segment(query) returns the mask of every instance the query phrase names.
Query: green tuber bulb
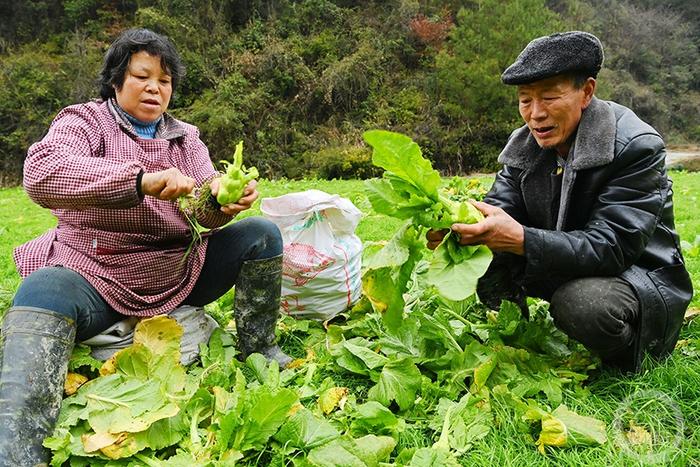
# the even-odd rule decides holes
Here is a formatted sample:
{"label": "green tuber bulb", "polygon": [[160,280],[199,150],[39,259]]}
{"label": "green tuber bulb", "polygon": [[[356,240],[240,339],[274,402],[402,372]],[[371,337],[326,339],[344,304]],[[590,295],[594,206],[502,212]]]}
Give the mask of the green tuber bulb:
{"label": "green tuber bulb", "polygon": [[441,193],[438,196],[439,201],[432,206],[432,212],[430,216],[426,216],[428,220],[423,224],[435,230],[444,229],[449,229],[455,223],[471,224],[479,222],[484,218],[482,213],[468,201],[453,201]]}
{"label": "green tuber bulb", "polygon": [[246,170],[242,163],[243,142],[242,141],[237,144],[235,151],[233,164],[226,161],[221,161],[226,169],[225,173],[219,180],[219,189],[216,199],[221,206],[237,202],[243,195],[245,188],[250,181],[258,177],[259,173],[256,167],[251,167]]}

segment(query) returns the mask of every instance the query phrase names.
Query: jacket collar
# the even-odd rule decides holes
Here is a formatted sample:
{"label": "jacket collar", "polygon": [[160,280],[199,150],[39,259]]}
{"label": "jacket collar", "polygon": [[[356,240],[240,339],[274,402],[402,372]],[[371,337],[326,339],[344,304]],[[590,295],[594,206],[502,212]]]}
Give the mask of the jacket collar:
{"label": "jacket collar", "polygon": [[[172,117],[168,113],[163,113],[161,121],[156,132],[156,138],[170,140],[185,136],[186,130],[183,124],[178,120]],[[107,105],[111,113],[114,117],[118,125],[122,127],[125,131],[133,136],[138,137],[133,125],[124,115],[124,110],[115,102],[113,98],[107,99]]]}
{"label": "jacket collar", "polygon": [[[613,160],[616,134],[616,120],[614,112],[608,103],[593,97],[589,106],[583,111],[574,144],[573,153],[567,161],[567,167],[578,170],[601,166],[609,163]],[[545,151],[537,144],[528,127],[524,126],[514,131],[498,159],[501,164],[527,170],[534,167]]]}

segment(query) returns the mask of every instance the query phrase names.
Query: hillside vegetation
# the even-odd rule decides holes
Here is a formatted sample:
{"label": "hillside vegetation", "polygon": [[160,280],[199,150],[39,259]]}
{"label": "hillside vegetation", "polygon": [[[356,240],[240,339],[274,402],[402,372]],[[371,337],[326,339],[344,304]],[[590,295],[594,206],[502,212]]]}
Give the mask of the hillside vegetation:
{"label": "hillside vegetation", "polygon": [[180,50],[188,72],[170,107],[174,115],[199,127],[215,161],[231,157],[234,145],[243,138],[252,162],[267,177],[361,178],[375,175],[360,134],[368,128],[386,128],[412,135],[435,165],[447,174],[494,169],[498,153],[511,130],[519,124],[514,89],[500,83],[499,75],[531,38],[560,30],[581,29],[597,33],[606,48],[606,62],[599,78],[599,95],[631,107],[673,143],[700,142],[700,70],[697,66],[700,14],[698,3],[678,0],[624,2],[619,0],[398,0],[376,1],[320,0],[49,0],[38,2],[2,2],[0,12],[0,186],[19,183],[22,161],[29,145],[41,137],[60,107],[94,98],[98,94],[95,82],[106,47],[123,29],[144,26],[170,36]]}

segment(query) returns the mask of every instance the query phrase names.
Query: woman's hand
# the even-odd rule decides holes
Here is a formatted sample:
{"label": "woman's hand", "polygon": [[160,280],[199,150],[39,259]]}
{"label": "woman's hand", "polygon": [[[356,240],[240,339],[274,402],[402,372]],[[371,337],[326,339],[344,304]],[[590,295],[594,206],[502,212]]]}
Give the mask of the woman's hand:
{"label": "woman's hand", "polygon": [[[259,196],[259,192],[256,190],[257,184],[257,180],[251,180],[246,186],[244,190],[243,195],[236,203],[232,203],[222,206],[220,210],[227,215],[234,216],[243,211],[249,209]],[[214,178],[210,184],[212,195],[216,197],[219,189],[219,178]]]}
{"label": "woman's hand", "polygon": [[497,252],[507,252],[524,255],[524,227],[514,219],[501,208],[473,200],[473,205],[484,214],[485,219],[475,224],[456,224],[452,225],[452,231],[459,236],[461,245],[471,245],[482,244]]}
{"label": "woman's hand", "polygon": [[144,173],[141,180],[141,192],[145,195],[152,196],[158,199],[165,200],[175,200],[181,196],[189,194],[194,188],[196,180],[183,174],[178,169],[173,167],[162,171],[150,173]]}

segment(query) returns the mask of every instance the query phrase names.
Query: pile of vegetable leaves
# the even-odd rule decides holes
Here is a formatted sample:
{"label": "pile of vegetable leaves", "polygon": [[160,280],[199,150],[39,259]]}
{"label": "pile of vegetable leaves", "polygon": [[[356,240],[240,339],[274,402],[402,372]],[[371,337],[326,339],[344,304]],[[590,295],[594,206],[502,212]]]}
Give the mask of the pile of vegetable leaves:
{"label": "pile of vegetable leaves", "polygon": [[[298,466],[454,466],[475,446],[494,434],[502,423],[516,424],[533,447],[545,454],[549,449],[606,443],[606,427],[601,421],[575,413],[562,404],[564,391],[581,391],[581,384],[595,364],[588,353],[553,327],[545,302],[531,301],[527,319],[516,305],[504,301],[498,311],[486,309],[471,292],[456,300],[451,290],[472,286],[488,265],[491,254],[470,246],[467,253],[448,237],[434,253],[425,248],[424,229],[445,227],[450,213],[459,212],[464,201],[483,191],[474,183],[456,180],[445,186],[410,140],[398,134],[372,134],[367,138],[377,152],[388,151],[380,165],[389,173],[371,185],[369,197],[375,210],[407,219],[406,223],[386,242],[366,244],[363,259],[363,297],[353,308],[328,324],[285,317],[279,326],[282,346],[300,358],[284,371],[255,353],[240,363],[235,348],[235,332],[225,327],[216,331],[201,354],[201,362],[187,368],[180,366],[179,341],[182,330],[167,316],[140,321],[133,344],[100,367],[99,374],[64,400],[56,431],[44,444],[53,451],[52,465],[171,466],[293,465]],[[81,347],[74,354],[71,369],[97,367]],[[411,163],[392,165],[392,157],[403,158],[412,153]],[[471,276],[450,278],[447,270]],[[416,446],[415,439],[430,441]]]}

